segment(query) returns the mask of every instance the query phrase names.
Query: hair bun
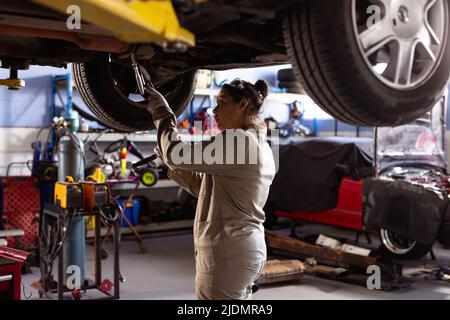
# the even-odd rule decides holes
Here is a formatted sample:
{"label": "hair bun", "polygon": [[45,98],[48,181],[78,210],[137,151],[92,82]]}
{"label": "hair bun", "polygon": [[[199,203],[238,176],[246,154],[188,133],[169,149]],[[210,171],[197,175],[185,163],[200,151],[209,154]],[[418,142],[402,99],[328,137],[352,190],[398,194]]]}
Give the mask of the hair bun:
{"label": "hair bun", "polygon": [[269,87],[268,83],[264,80],[258,80],[254,85],[255,88],[258,93],[260,93],[263,99],[266,98],[269,92]]}

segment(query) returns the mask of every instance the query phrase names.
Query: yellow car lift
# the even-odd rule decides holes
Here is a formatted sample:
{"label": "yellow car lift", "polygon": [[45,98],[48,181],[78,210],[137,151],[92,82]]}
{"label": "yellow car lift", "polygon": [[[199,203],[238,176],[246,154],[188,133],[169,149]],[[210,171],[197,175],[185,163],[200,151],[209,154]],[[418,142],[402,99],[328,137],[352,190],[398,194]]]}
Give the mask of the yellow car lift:
{"label": "yellow car lift", "polygon": [[25,86],[25,81],[20,79],[0,79],[0,86],[6,86],[8,89],[13,90],[17,90]]}
{"label": "yellow car lift", "polygon": [[7,79],[0,79],[0,86],[5,86],[10,90],[18,90],[23,87],[25,86],[25,81],[20,79],[18,79],[18,73],[17,69],[11,69],[10,72],[10,77]]}
{"label": "yellow car lift", "polygon": [[[135,43],[153,42],[165,48],[172,44],[176,44],[175,48],[184,48],[195,45],[195,36],[189,31],[181,27],[172,4],[170,0],[63,0],[31,0],[34,2],[60,12],[66,14],[69,6],[76,5],[80,8],[81,20],[96,25],[113,33],[117,38],[127,42]],[[204,0],[197,0],[198,4],[204,2]]]}

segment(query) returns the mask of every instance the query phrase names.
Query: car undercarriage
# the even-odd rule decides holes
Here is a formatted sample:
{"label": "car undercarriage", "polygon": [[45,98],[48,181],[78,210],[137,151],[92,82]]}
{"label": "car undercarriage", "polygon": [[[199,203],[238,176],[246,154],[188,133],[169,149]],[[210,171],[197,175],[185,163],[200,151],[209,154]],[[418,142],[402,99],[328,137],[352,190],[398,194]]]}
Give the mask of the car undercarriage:
{"label": "car undercarriage", "polygon": [[[239,67],[260,66],[288,62],[281,32],[280,10],[274,6],[275,1],[266,1],[270,9],[253,9],[258,1],[242,1],[242,6],[208,3],[195,10],[183,1],[174,2],[181,23],[196,34],[197,45],[181,53],[166,52],[157,46],[149,44],[130,44],[115,38],[112,34],[93,25],[83,24],[81,29],[75,33],[65,29],[66,16],[30,2],[26,2],[26,6],[21,2],[5,0],[0,5],[0,56],[6,65],[11,60],[25,64],[47,65],[62,67],[72,62],[85,62],[103,58],[110,53],[114,59],[122,59],[135,50],[138,58],[151,61],[156,65],[164,64],[179,70],[188,70],[193,68],[224,69]],[[218,10],[221,14],[217,15]]]}
{"label": "car undercarriage", "polygon": [[[175,114],[181,114],[192,97],[198,69],[222,70],[291,63],[298,81],[315,103],[336,119],[357,126],[388,126],[408,123],[425,114],[438,100],[446,88],[450,75],[450,6],[447,0],[390,1],[386,0],[265,0],[261,1],[251,0],[172,0],[139,2],[148,13],[141,22],[149,25],[160,19],[152,10],[151,5],[164,4],[172,10],[172,18],[192,39],[191,43],[144,37],[145,41],[127,41],[117,26],[105,26],[95,19],[106,21],[105,17],[92,15],[91,2],[78,1],[82,23],[79,29],[71,30],[67,25],[66,2],[55,3],[47,0],[20,1],[4,0],[0,5],[0,55],[1,67],[19,70],[35,64],[62,67],[73,64],[75,82],[86,105],[106,125],[117,130],[128,131],[153,129],[151,118],[145,122],[141,120],[145,110],[146,99],[136,102],[129,96],[141,93],[135,72],[139,70],[167,98]],[[102,2],[94,2],[99,10]],[[127,18],[129,23],[134,23],[132,16]],[[100,12],[108,13],[107,5]],[[87,12],[86,22],[82,16]],[[138,11],[134,18],[139,19]]]}

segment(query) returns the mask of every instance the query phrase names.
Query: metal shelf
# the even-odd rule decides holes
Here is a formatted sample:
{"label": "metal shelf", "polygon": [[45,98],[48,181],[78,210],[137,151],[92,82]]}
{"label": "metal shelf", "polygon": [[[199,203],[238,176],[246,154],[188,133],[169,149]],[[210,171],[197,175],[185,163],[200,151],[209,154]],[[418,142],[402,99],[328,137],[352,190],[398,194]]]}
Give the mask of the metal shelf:
{"label": "metal shelf", "polygon": [[[105,133],[96,141],[101,142],[113,142],[122,139],[124,135],[130,140],[134,142],[153,143],[157,144],[157,138],[156,134],[127,134],[109,133]],[[196,135],[192,136],[186,135],[180,135],[181,139],[185,141],[198,142],[204,140],[208,140],[212,137],[208,135]],[[285,144],[291,142],[303,140],[308,139],[303,137],[290,137],[286,138],[279,138],[279,144]],[[84,140],[88,137],[94,137],[95,133],[76,133],[80,138]],[[267,139],[270,141],[270,135]]]}
{"label": "metal shelf", "polygon": [[[194,219],[187,219],[182,220],[163,222],[155,222],[145,225],[138,225],[134,227],[137,232],[141,233],[163,231],[168,231],[180,229],[193,228]],[[124,235],[133,234],[132,230],[127,227],[121,227],[121,234]],[[86,234],[86,238],[94,238],[94,230],[88,230]],[[103,237],[106,233],[106,229],[101,227],[101,234]]]}
{"label": "metal shelf", "polygon": [[83,140],[89,138],[88,142],[95,140],[98,142],[111,142],[115,141],[120,140],[125,136],[131,141],[136,142],[150,142],[157,143],[157,137],[156,133],[134,133],[130,134],[116,133],[105,133],[101,135],[97,140],[96,138],[99,133],[94,133],[80,132],[76,135]]}
{"label": "metal shelf", "polygon": [[[109,133],[105,133],[97,139],[96,139],[97,133],[92,133],[80,132],[76,135],[84,141],[89,138],[88,142],[95,140],[98,142],[113,142],[122,139],[125,135],[128,140],[135,142],[148,143],[157,143],[157,137],[156,133],[143,133],[141,134],[137,133],[131,134]],[[180,139],[184,141],[197,142],[210,138],[206,135],[199,135],[179,134]]]}
{"label": "metal shelf", "polygon": [[156,184],[156,185],[152,187],[148,187],[140,183],[136,189],[136,183],[123,183],[111,184],[111,191],[131,190],[135,189],[140,190],[146,189],[147,190],[157,189],[164,188],[172,188],[179,187],[179,185],[173,181],[169,179],[165,179],[163,180],[159,180]]}

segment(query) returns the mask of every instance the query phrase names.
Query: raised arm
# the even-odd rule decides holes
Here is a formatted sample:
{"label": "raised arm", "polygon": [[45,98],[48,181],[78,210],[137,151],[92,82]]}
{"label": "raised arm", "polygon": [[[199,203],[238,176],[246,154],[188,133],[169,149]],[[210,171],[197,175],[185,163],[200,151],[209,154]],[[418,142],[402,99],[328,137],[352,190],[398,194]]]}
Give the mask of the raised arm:
{"label": "raised arm", "polygon": [[[221,175],[242,176],[248,174],[249,169],[256,166],[256,161],[252,162],[248,161],[249,150],[247,145],[238,150],[239,144],[234,142],[231,150],[227,150],[225,140],[225,135],[218,136],[222,141],[217,141],[217,138],[210,141],[204,141],[194,144],[182,141],[178,138],[176,124],[176,118],[163,96],[154,90],[149,90],[150,105],[148,109],[152,116],[158,133],[157,134],[158,146],[160,150],[163,161],[172,168],[187,171],[192,171],[200,173]],[[205,158],[204,155],[214,147],[214,156]],[[257,157],[258,149],[257,148],[251,152],[253,157]],[[253,140],[253,145],[258,145]],[[237,161],[240,157],[242,161]]]}

